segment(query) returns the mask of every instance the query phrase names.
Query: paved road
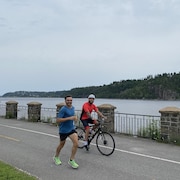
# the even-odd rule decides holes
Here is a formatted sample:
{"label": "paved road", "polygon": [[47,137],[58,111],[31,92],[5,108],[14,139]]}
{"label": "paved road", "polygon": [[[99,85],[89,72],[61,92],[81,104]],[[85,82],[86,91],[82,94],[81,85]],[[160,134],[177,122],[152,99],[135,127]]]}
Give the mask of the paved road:
{"label": "paved road", "polygon": [[146,139],[136,138],[118,135],[114,135],[116,143],[116,150],[111,156],[107,157],[100,154],[95,145],[91,145],[91,149],[88,153],[83,149],[78,149],[76,159],[80,166],[79,169],[72,169],[67,163],[71,149],[71,142],[68,140],[62,152],[61,157],[63,164],[59,166],[57,166],[53,163],[52,158],[59,140],[57,127],[47,124],[26,122],[18,120],[9,120],[0,118],[0,160],[8,163],[31,174],[36,176],[40,179],[45,180],[68,180],[72,179],[77,180],[97,180],[101,179],[106,180],[180,180],[180,147],[172,145],[160,143]]}

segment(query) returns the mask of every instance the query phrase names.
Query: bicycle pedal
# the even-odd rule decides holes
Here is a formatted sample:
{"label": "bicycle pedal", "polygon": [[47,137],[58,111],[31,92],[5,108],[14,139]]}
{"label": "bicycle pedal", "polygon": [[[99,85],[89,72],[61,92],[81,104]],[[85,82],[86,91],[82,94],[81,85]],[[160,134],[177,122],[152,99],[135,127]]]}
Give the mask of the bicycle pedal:
{"label": "bicycle pedal", "polygon": [[85,145],[84,148],[85,146],[86,151],[89,151],[89,145]]}

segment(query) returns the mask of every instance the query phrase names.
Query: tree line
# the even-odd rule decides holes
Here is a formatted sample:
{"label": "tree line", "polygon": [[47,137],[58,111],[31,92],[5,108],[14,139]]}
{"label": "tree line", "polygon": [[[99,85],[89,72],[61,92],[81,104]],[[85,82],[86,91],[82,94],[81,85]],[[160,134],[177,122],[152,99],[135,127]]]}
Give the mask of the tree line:
{"label": "tree line", "polygon": [[3,97],[63,97],[68,94],[70,94],[75,98],[87,98],[87,97],[90,93],[94,93],[95,94],[97,98],[101,98],[124,99],[147,99],[154,100],[152,99],[167,100],[179,100],[180,98],[180,72],[178,73],[167,73],[159,74],[154,76],[150,75],[143,79],[135,79],[127,80],[115,81],[110,84],[106,85],[96,86],[80,87],[74,88],[70,90],[64,91],[38,92],[40,91],[23,91],[9,92],[3,95]]}

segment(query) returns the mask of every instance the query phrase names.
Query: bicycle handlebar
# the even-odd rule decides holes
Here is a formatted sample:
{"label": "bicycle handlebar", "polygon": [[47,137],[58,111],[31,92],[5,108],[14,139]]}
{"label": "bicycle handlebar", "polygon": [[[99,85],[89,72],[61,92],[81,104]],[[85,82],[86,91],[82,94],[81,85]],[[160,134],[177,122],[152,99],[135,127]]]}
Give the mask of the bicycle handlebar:
{"label": "bicycle handlebar", "polygon": [[103,124],[105,120],[104,118],[101,118],[97,120],[100,124]]}

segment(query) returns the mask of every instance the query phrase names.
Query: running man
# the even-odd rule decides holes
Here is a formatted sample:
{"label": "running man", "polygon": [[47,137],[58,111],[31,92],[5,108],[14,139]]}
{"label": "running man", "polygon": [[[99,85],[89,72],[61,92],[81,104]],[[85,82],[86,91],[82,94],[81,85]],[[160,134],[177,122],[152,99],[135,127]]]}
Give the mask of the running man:
{"label": "running man", "polygon": [[75,155],[77,151],[78,145],[78,136],[74,126],[74,121],[77,121],[77,116],[75,116],[75,111],[73,106],[72,105],[72,97],[73,96],[69,95],[65,97],[65,104],[60,110],[57,117],[56,122],[58,123],[59,127],[60,142],[56,150],[56,153],[53,159],[56,165],[60,165],[62,163],[59,157],[59,155],[61,151],[65,144],[67,138],[68,136],[71,140],[73,144],[70,158],[68,162],[69,165],[73,168],[78,168],[79,166],[75,161]]}

